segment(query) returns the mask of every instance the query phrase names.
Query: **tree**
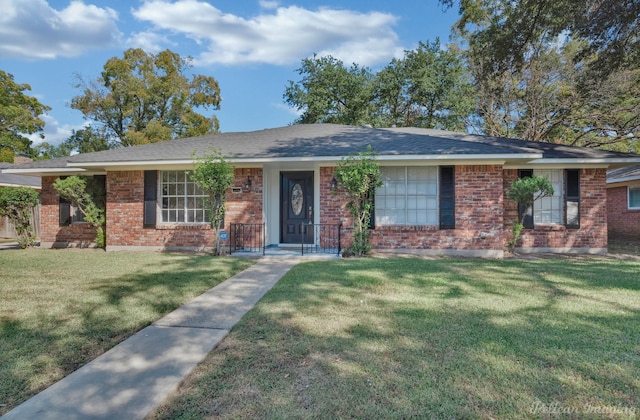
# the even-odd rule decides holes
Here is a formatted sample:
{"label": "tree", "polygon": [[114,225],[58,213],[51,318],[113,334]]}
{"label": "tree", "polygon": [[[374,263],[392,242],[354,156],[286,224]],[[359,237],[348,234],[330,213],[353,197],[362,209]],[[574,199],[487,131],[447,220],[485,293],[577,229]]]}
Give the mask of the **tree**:
{"label": "tree", "polygon": [[[554,195],[554,190],[552,184],[546,177],[532,176],[517,179],[511,184],[507,193],[507,198],[516,202],[521,206],[525,208],[532,206],[535,201],[541,198]],[[515,221],[512,227],[513,237],[508,244],[509,251],[513,252],[519,239],[521,231],[524,227],[524,219],[527,214],[523,211],[521,217]]]}
{"label": "tree", "polygon": [[303,78],[298,82],[290,81],[283,96],[284,102],[302,112],[296,123],[331,123],[353,125],[371,124],[373,110],[372,75],[369,69],[354,64],[348,69],[344,66],[343,62],[331,56],[319,57],[315,57],[302,60],[302,65],[297,71]]}
{"label": "tree", "polygon": [[582,46],[575,54],[575,61],[595,60],[589,74],[603,80],[614,71],[625,68],[639,68],[640,61],[640,0],[532,0],[522,1],[492,0],[459,1],[455,0],[440,0],[447,8],[459,3],[460,18],[456,24],[457,31],[468,39],[469,48],[489,58],[482,69],[484,74],[500,74],[511,69],[522,67],[537,44],[553,42],[560,36],[583,41]]}
{"label": "tree", "polygon": [[376,75],[376,98],[380,115],[385,125],[408,126],[465,131],[468,120],[474,109],[473,90],[470,75],[464,66],[459,53],[451,49],[442,49],[440,42],[437,38],[433,43],[420,43],[417,49],[406,52],[402,60],[395,59]]}
{"label": "tree", "polygon": [[15,82],[13,75],[0,70],[0,156],[3,161],[11,162],[16,154],[26,154],[31,155],[31,141],[25,135],[42,132],[45,123],[39,116],[52,108],[40,103],[36,98],[26,95],[24,91],[30,91],[31,87],[27,84],[19,84]]}
{"label": "tree", "polygon": [[640,131],[640,70],[617,70],[602,80],[587,78],[588,68],[574,63],[573,58],[581,43],[568,42],[564,44],[541,44],[528,57],[522,67],[488,77],[482,74],[483,61],[491,59],[471,50],[467,51],[467,59],[477,87],[477,116],[473,125],[475,130],[489,135],[513,137],[534,141],[541,141],[583,146],[615,148],[632,152]]}
{"label": "tree", "polygon": [[19,245],[22,249],[35,245],[36,238],[33,227],[31,224],[33,208],[37,206],[39,202],[39,197],[37,192],[33,189],[25,187],[9,187],[0,189],[0,216],[7,216],[14,225],[18,238]]}
{"label": "tree", "polygon": [[189,79],[186,74],[191,65],[191,60],[169,50],[162,51],[156,55],[147,53],[140,49],[130,49],[124,52],[123,58],[113,57],[104,64],[100,79],[87,83],[78,75],[76,87],[83,90],[83,94],[72,98],[71,107],[82,112],[86,118],[100,125],[101,129],[91,133],[99,134],[110,147],[128,146],[169,140],[177,138],[203,135],[218,132],[219,124],[216,116],[206,117],[195,109],[219,109],[221,98],[218,82],[212,76],[194,75]]}
{"label": "tree", "polygon": [[105,228],[106,224],[105,209],[104,192],[98,190],[95,185],[91,188],[87,186],[87,181],[84,177],[74,176],[70,176],[65,178],[59,178],[54,182],[53,186],[62,198],[75,204],[83,215],[85,221],[92,225],[96,230],[96,243],[98,247],[105,248],[106,244]]}
{"label": "tree", "polygon": [[205,202],[205,207],[208,213],[210,225],[215,234],[214,255],[221,255],[220,239],[219,233],[222,227],[226,207],[227,193],[233,183],[234,171],[232,166],[218,150],[211,150],[200,157],[194,156],[196,163],[195,168],[189,172],[189,176],[206,195]]}
{"label": "tree", "polygon": [[380,170],[376,160],[376,153],[370,147],[365,151],[355,154],[350,154],[347,158],[343,158],[335,170],[335,176],[341,187],[345,191],[349,198],[347,205],[348,210],[353,217],[354,224],[353,231],[353,242],[349,250],[355,255],[360,256],[367,254],[371,248],[369,241],[369,227],[374,208],[374,195],[376,187],[381,186]]}

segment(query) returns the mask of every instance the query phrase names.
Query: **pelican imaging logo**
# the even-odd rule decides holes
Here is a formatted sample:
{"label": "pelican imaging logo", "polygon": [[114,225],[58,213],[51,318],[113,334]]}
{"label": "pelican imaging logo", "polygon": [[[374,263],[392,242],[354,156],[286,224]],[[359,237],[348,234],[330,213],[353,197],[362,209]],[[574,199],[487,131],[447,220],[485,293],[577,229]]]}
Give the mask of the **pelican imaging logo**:
{"label": "pelican imaging logo", "polygon": [[637,411],[636,407],[616,406],[600,405],[586,404],[582,406],[570,406],[562,404],[558,402],[553,402],[548,404],[538,401],[532,404],[530,411],[531,414],[548,415],[556,415],[560,416],[571,415],[593,415],[616,416],[626,416],[635,417]]}

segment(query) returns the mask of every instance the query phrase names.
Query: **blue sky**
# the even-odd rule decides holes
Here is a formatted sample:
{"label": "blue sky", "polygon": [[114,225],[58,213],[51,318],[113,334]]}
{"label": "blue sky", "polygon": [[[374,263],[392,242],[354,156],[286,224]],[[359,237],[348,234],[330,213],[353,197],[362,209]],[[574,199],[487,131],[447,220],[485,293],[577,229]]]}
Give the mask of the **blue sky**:
{"label": "blue sky", "polygon": [[[16,82],[29,84],[33,90],[28,93],[53,109],[45,116],[45,141],[57,145],[85,123],[81,113],[68,107],[71,99],[82,92],[73,87],[75,73],[87,80],[96,80],[108,58],[121,55],[127,48],[138,47],[154,53],[168,48],[182,56],[193,56],[193,73],[213,76],[219,81],[222,96],[221,109],[216,111],[222,132],[249,131],[287,125],[296,118],[296,112],[283,104],[282,95],[289,80],[300,80],[296,71],[302,59],[317,54],[330,54],[348,64],[355,62],[375,70],[385,65],[394,57],[401,57],[404,50],[415,48],[419,41],[432,41],[437,37],[447,43],[451,25],[457,18],[456,10],[444,11],[437,0],[376,1],[335,1],[201,0],[85,1],[0,0],[0,69],[13,74]],[[35,145],[42,141],[38,136],[32,136]]]}

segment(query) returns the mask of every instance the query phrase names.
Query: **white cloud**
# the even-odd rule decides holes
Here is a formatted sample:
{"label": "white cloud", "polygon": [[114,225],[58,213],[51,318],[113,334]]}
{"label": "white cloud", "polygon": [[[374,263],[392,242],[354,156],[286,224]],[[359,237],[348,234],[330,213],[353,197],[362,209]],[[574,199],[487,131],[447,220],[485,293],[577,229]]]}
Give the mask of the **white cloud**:
{"label": "white cloud", "polygon": [[[247,18],[225,13],[208,3],[196,0],[180,0],[173,2],[165,0],[148,0],[132,12],[137,19],[153,23],[157,29],[169,30],[207,45],[207,50],[195,59],[195,65],[222,64],[233,65],[251,63],[265,63],[279,65],[291,65],[315,53],[331,54],[347,63],[357,62],[362,65],[371,65],[387,61],[392,57],[401,55],[404,50],[400,47],[398,37],[391,27],[398,21],[392,14],[377,12],[364,13],[356,11],[321,8],[313,11],[298,6],[280,7],[272,11],[266,11],[255,17]],[[261,6],[276,6],[271,2],[262,1]]]}
{"label": "white cloud", "polygon": [[166,36],[150,31],[140,32],[132,34],[130,38],[127,38],[126,45],[131,48],[141,48],[146,52],[155,54],[165,49],[167,45],[175,45]]}
{"label": "white cloud", "polygon": [[54,145],[58,145],[71,136],[73,130],[79,130],[85,127],[87,123],[79,125],[60,124],[55,118],[48,114],[44,114],[39,116],[45,123],[43,132],[44,136],[44,140],[39,133],[33,134],[26,136],[28,138],[32,141],[34,146],[44,142]]}
{"label": "white cloud", "polygon": [[2,15],[0,13],[0,56],[33,59],[51,59],[61,56],[69,57],[81,55],[86,49],[101,48],[116,44],[121,35],[116,25],[117,14],[112,8],[101,8],[94,5],[88,5],[80,1],[72,1],[66,8],[59,10],[54,9],[44,0],[1,0]]}
{"label": "white cloud", "polygon": [[268,9],[275,9],[279,6],[279,2],[275,1],[261,0],[259,3],[261,8]]}

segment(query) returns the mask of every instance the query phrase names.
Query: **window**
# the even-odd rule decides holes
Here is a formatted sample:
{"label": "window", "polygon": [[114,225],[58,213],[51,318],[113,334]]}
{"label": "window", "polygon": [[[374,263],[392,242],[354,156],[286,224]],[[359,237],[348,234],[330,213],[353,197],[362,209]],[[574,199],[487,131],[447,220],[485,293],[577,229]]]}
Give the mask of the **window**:
{"label": "window", "polygon": [[[97,175],[93,176],[82,176],[86,183],[86,191],[97,206],[103,209],[106,207],[106,175]],[[59,226],[66,226],[77,223],[84,223],[84,216],[77,204],[66,200],[61,197],[59,199]]]}
{"label": "window", "polygon": [[554,190],[553,196],[540,198],[535,201],[532,206],[527,207],[519,204],[518,217],[522,219],[524,215],[524,226],[527,228],[533,228],[535,224],[564,224],[569,228],[580,228],[580,169],[558,170],[538,170],[524,169],[519,171],[519,177],[522,178],[534,176],[539,176],[547,178],[551,183]]}
{"label": "window", "polygon": [[438,167],[381,167],[381,174],[382,186],[376,189],[375,202],[375,225],[438,225]]}
{"label": "window", "polygon": [[640,210],[640,186],[629,186],[628,189],[628,207],[629,209],[633,209]]}
{"label": "window", "polygon": [[534,224],[563,224],[563,170],[534,170],[534,176],[546,177],[552,184],[554,191],[553,196],[545,197],[537,199],[533,205],[533,218]]}
{"label": "window", "polygon": [[167,223],[204,223],[210,221],[205,207],[205,195],[202,191],[189,177],[187,171],[164,171],[161,173],[160,188],[162,212],[162,222]]}

